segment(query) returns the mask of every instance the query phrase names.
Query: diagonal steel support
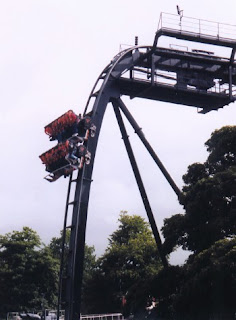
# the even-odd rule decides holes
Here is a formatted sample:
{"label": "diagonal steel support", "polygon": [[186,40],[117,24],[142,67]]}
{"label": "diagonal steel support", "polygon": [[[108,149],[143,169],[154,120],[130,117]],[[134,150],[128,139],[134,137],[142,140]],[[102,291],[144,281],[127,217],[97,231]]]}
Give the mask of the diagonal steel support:
{"label": "diagonal steel support", "polygon": [[121,133],[123,139],[128,155],[136,180],[142,199],[153,233],[162,262],[164,267],[168,267],[168,263],[163,251],[162,242],[160,236],[152,211],[146,192],[136,161],[131,145],[129,141],[125,126],[119,109],[119,104],[117,101],[117,99],[113,99],[112,102]]}
{"label": "diagonal steel support", "polygon": [[157,165],[167,180],[178,197],[180,200],[181,196],[181,192],[168,172],[160,160],[151,146],[145,137],[143,133],[141,128],[140,128],[135,120],[121,99],[119,99],[121,98],[117,99],[117,104],[120,108],[132,126],[139,137]]}

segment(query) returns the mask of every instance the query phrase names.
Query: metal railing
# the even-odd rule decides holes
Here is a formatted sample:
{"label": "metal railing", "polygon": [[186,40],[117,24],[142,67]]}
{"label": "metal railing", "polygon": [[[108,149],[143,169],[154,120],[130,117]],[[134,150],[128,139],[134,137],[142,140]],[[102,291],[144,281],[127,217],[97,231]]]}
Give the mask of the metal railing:
{"label": "metal railing", "polygon": [[124,318],[122,314],[120,313],[114,313],[110,314],[93,314],[85,315],[81,315],[81,319],[84,320],[124,320]]}
{"label": "metal railing", "polygon": [[[177,85],[177,76],[175,72],[170,72],[161,70],[157,70],[159,71],[154,75],[154,83],[167,86],[174,87]],[[229,95],[229,84],[226,83],[222,84],[218,81],[214,81],[215,83],[212,87],[204,91],[210,93],[214,93],[224,95]],[[144,81],[149,83],[151,80],[150,81],[151,75],[151,71],[150,71],[143,69],[143,72],[136,70],[133,71],[133,80],[139,80]],[[186,90],[199,91],[199,89],[197,89],[193,86],[189,85],[186,85]],[[236,94],[236,87],[234,84],[232,87],[232,94],[235,98]],[[129,78],[128,74],[126,77]]]}
{"label": "metal railing", "polygon": [[213,37],[219,39],[227,39],[236,40],[236,25],[225,24],[217,22],[212,21],[204,20],[188,17],[172,14],[161,12],[159,22],[158,29],[172,29],[185,32],[208,36]]}
{"label": "metal railing", "polygon": [[[95,314],[81,315],[80,319],[83,320],[124,320],[124,318],[122,314],[120,313],[112,313],[110,314]],[[45,310],[45,311],[42,315],[42,312],[38,312],[37,314],[41,315],[46,320],[55,320],[57,317],[57,310]],[[21,320],[20,312],[10,312],[8,313],[7,314],[7,320]],[[60,319],[63,320],[64,318],[65,312],[64,310],[60,310]],[[33,312],[29,313],[32,314],[32,313]]]}

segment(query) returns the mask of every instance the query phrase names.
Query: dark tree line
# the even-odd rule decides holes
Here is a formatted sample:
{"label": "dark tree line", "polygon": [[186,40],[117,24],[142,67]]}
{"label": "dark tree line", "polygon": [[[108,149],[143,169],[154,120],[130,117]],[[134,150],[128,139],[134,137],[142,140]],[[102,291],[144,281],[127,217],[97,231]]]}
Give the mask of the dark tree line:
{"label": "dark tree line", "polygon": [[210,138],[205,144],[209,155],[205,163],[195,163],[189,166],[187,172],[183,177],[184,182],[183,193],[181,200],[185,213],[177,214],[165,220],[162,230],[165,239],[164,246],[166,253],[170,253],[180,246],[185,250],[190,250],[191,254],[185,264],[181,267],[172,267],[159,273],[154,284],[153,291],[160,301],[159,312],[168,318],[183,319],[235,319],[236,306],[235,302],[236,290],[236,185],[236,126],[227,126],[213,132]]}
{"label": "dark tree line", "polygon": [[[3,236],[0,236],[0,318],[6,318],[7,312],[17,311],[26,312],[38,312],[44,309],[56,309],[57,303],[60,260],[61,244],[62,236],[53,238],[48,246],[44,245],[41,241],[40,238],[36,232],[28,227],[23,227],[22,231],[14,231]],[[94,247],[85,246],[84,278],[85,282],[89,279],[92,271],[95,265],[95,260]],[[67,235],[65,252],[68,253],[69,233]]]}
{"label": "dark tree line", "polygon": [[[82,313],[119,312],[124,311],[124,301],[133,291],[137,285],[142,283],[158,273],[160,263],[154,239],[147,222],[139,216],[132,216],[122,213],[119,219],[119,228],[109,237],[109,244],[103,256],[97,259],[92,246],[85,246],[84,274],[83,281]],[[54,237],[48,246],[44,245],[35,231],[25,226],[21,231],[14,231],[0,237],[0,314],[4,319],[9,311],[39,311],[43,309],[56,309],[57,303],[60,257],[62,237]],[[141,300],[139,292],[132,300],[132,311]],[[65,244],[65,262],[64,269],[66,269],[66,258],[68,253],[69,233],[67,233]],[[144,291],[141,296],[146,296]]]}
{"label": "dark tree line", "polygon": [[0,313],[5,316],[8,311],[40,310],[44,304],[46,308],[47,306],[52,305],[54,306],[56,302],[58,266],[58,260],[53,257],[49,248],[42,245],[41,241],[37,233],[28,227],[24,227],[22,231],[14,231],[3,236],[0,236]]}
{"label": "dark tree line", "polygon": [[[97,259],[93,247],[86,246],[85,256],[82,306],[82,313],[122,312],[127,316],[133,314],[135,319],[170,319],[181,320],[235,319],[236,306],[235,302],[236,288],[236,126],[228,126],[214,132],[205,144],[209,153],[207,160],[203,163],[195,163],[189,166],[187,172],[183,177],[184,184],[181,200],[184,211],[165,220],[161,231],[164,237],[164,250],[167,256],[179,247],[192,252],[184,265],[163,268],[160,261],[154,239],[148,223],[138,215],[130,216],[124,212],[120,214],[118,227],[109,238],[109,244],[103,255]],[[0,237],[0,314],[5,315],[7,311],[39,310],[43,307],[52,308],[56,307],[61,237],[53,238],[48,246],[43,245],[35,231],[25,227],[21,232],[15,231]],[[148,301],[155,301],[153,310],[146,310]],[[69,234],[67,234],[66,249],[68,249]]]}
{"label": "dark tree line", "polygon": [[[85,288],[84,295],[84,305],[86,305],[86,313],[95,313],[122,312],[125,314],[133,313],[138,309],[145,309],[145,304],[146,298],[149,294],[149,289],[142,284],[148,283],[149,279],[157,275],[161,267],[161,262],[157,251],[156,244],[148,223],[141,217],[136,215],[130,216],[125,212],[120,215],[118,228],[109,238],[109,244],[104,254],[97,260],[95,269]],[[138,290],[142,287],[146,291]]]}
{"label": "dark tree line", "polygon": [[236,164],[236,126],[231,127],[224,127],[214,132],[211,137],[205,144],[209,153],[209,155],[205,163],[195,163],[188,167],[188,171],[183,177],[185,184],[183,188],[183,196],[181,200],[185,210],[184,214],[173,215],[170,219],[166,219],[162,230],[165,238],[165,248],[167,252],[172,252],[174,248],[180,246],[185,249],[198,253],[214,244],[218,240],[223,239],[227,237],[231,238],[235,236],[236,228]]}

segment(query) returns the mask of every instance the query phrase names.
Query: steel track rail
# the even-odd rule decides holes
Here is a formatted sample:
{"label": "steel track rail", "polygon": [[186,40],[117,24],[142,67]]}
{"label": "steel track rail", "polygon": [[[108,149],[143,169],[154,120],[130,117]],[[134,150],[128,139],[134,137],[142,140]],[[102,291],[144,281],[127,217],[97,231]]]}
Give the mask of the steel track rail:
{"label": "steel track rail", "polygon": [[[96,134],[94,138],[89,138],[85,144],[87,148],[91,153],[91,160],[89,165],[85,165],[78,173],[73,204],[72,223],[69,250],[66,293],[65,320],[80,320],[81,296],[85,239],[89,197],[94,163],[97,145],[102,124],[103,119],[106,109],[108,103],[112,100],[120,98],[120,90],[116,80],[125,72],[133,68],[138,63],[152,54],[152,47],[148,46],[135,46],[121,52],[115,56],[111,63],[106,66],[97,79],[91,92],[84,110],[84,116],[87,112],[91,97],[96,96],[91,113],[92,121],[96,127]],[[102,85],[95,96],[95,92],[99,80],[103,80]],[[146,49],[146,53],[140,53],[139,49]]]}

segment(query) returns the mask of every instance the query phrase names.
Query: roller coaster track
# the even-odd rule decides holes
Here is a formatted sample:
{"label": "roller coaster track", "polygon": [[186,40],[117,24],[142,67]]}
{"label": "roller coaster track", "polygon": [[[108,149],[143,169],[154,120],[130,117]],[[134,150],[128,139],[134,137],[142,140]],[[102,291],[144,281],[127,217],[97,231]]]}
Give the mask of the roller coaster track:
{"label": "roller coaster track", "polygon": [[[84,111],[84,115],[88,113],[88,107],[92,98],[95,98],[92,109],[89,113],[96,128],[96,134],[94,138],[90,138],[86,143],[86,147],[91,153],[91,160],[89,165],[85,165],[79,170],[77,178],[70,177],[66,207],[66,216],[64,226],[63,243],[65,240],[65,231],[68,227],[66,225],[68,206],[73,205],[72,223],[69,227],[71,231],[69,250],[68,269],[68,273],[66,279],[67,284],[66,299],[66,319],[78,319],[80,312],[80,302],[82,278],[84,251],[85,236],[89,196],[93,169],[98,139],[102,124],[104,114],[108,103],[112,102],[117,119],[137,182],[140,192],[161,257],[164,266],[167,266],[167,261],[162,251],[162,246],[160,237],[141,177],[135,159],[125,128],[120,111],[122,110],[151,155],[171,185],[178,196],[180,196],[180,191],[145,138],[141,130],[136,123],[122,101],[120,97],[121,96],[117,80],[123,74],[150,56],[151,52],[151,47],[143,47],[135,46],[120,53],[114,57],[113,62],[108,65],[99,76],[93,88]],[[72,183],[76,183],[74,200],[70,203],[70,191]],[[103,81],[98,91],[96,89],[99,81]],[[144,49],[146,53],[139,53]],[[59,284],[62,286],[62,279]],[[62,260],[61,266],[64,264]]]}
{"label": "roller coaster track", "polygon": [[[157,228],[151,208],[124,124],[122,114],[126,117],[144,145],[178,197],[181,198],[181,192],[148,142],[142,131],[121,99],[122,95],[127,95],[132,98],[137,97],[155,100],[167,101],[190,106],[201,107],[203,113],[218,109],[235,100],[232,88],[236,80],[236,67],[234,63],[235,42],[232,46],[233,50],[228,64],[220,58],[186,52],[166,49],[156,47],[158,38],[156,37],[153,46],[135,46],[125,50],[116,55],[100,74],[90,94],[83,115],[89,114],[96,129],[95,137],[91,138],[84,142],[91,155],[90,165],[85,165],[79,170],[76,178],[70,177],[65,214],[63,241],[65,243],[65,233],[67,228],[71,229],[69,247],[68,268],[66,276],[66,299],[65,304],[66,320],[80,319],[81,292],[83,269],[85,238],[87,218],[89,198],[93,169],[98,141],[103,119],[108,103],[112,103],[116,117],[142,199],[150,223],[163,265],[167,268],[168,264],[162,249],[161,239]],[[184,84],[178,87],[178,75],[176,85],[158,83],[156,79],[158,72],[166,67],[168,72],[177,69],[176,73],[187,72],[183,67],[183,59],[190,64],[197,65],[198,70],[203,60],[203,71],[207,77],[213,77],[212,72],[222,72],[222,79],[229,79],[229,92],[213,92],[197,87],[193,89]],[[67,227],[67,214],[69,206],[72,206],[72,224]],[[70,187],[75,183],[75,192],[73,201],[70,201]],[[62,266],[61,269],[58,309],[61,302],[62,274]],[[143,73],[144,77],[137,78],[133,75],[137,71]],[[158,74],[162,77],[171,80],[168,75]],[[196,36],[193,40],[201,42]],[[156,67],[158,63],[158,71]]]}

